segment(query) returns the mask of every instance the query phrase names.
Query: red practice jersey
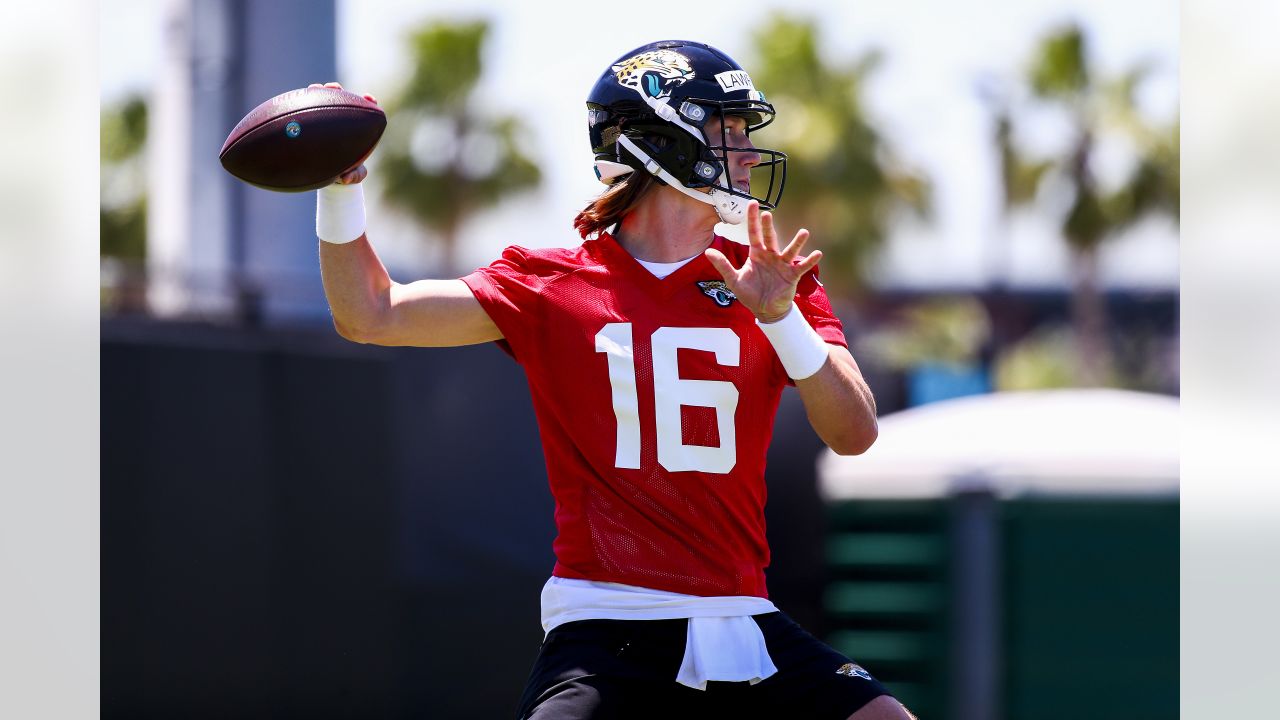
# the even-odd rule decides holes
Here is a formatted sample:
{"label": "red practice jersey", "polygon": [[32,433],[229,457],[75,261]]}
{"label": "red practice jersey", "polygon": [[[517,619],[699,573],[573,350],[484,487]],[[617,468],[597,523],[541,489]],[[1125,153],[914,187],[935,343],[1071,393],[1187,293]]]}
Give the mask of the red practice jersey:
{"label": "red practice jersey", "polygon": [[[618,583],[699,596],[745,595],[767,597],[764,570],[770,559],[765,533],[765,460],[780,394],[788,379],[770,343],[756,325],[753,314],[733,297],[710,262],[700,255],[664,279],[657,279],[606,233],[573,249],[506,249],[498,261],[463,278],[503,334],[502,344],[525,369],[541,434],[551,490],[556,503],[555,576]],[[800,281],[796,304],[825,341],[847,347],[841,327],[814,272]],[[712,245],[739,268],[747,258],[749,247],[716,236]]]}

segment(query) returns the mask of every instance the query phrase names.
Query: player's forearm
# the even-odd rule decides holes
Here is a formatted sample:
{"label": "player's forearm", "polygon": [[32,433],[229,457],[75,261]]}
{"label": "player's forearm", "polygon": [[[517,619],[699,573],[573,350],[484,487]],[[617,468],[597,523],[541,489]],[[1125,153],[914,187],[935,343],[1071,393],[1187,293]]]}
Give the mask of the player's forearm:
{"label": "player's forearm", "polygon": [[320,241],[320,262],[323,285],[331,310],[336,329],[343,337],[360,342],[383,323],[389,312],[392,280],[365,236],[343,245]]}
{"label": "player's forearm", "polygon": [[875,400],[856,363],[848,351],[838,346],[830,346],[828,360],[816,374],[795,382],[810,422],[821,439],[839,455],[856,455],[866,451],[878,437]]}

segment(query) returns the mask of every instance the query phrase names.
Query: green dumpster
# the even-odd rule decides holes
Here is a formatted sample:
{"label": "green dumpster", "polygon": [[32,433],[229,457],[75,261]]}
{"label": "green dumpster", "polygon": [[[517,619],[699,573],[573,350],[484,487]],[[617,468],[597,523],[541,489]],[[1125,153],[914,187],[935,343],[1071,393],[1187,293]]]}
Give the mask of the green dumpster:
{"label": "green dumpster", "polygon": [[882,417],[880,441],[865,456],[822,456],[818,475],[828,507],[828,585],[824,597],[831,644],[869,669],[920,717],[959,720],[1109,718],[1175,719],[1178,715],[1178,590],[1177,399],[1108,389],[993,394],[937,403]]}

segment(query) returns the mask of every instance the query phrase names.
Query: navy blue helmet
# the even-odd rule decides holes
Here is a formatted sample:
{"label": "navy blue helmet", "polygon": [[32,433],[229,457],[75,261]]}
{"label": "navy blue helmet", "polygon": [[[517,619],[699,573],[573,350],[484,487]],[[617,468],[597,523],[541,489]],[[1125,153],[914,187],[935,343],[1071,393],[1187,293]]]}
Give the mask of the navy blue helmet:
{"label": "navy blue helmet", "polygon": [[[719,50],[703,43],[669,40],[649,44],[629,52],[610,65],[595,84],[587,98],[589,130],[597,176],[605,184],[634,171],[647,172],[689,196],[714,206],[723,222],[741,223],[749,199],[756,199],[764,209],[776,208],[785,185],[786,155],[773,149],[729,147],[724,117],[737,116],[746,119],[748,135],[773,121],[775,111],[739,64]],[[732,185],[729,179],[728,164],[737,152],[759,153],[761,160],[752,170],[752,192],[767,182],[757,172],[768,171],[767,187],[759,197]],[[713,116],[720,119],[719,137],[707,137],[704,128]]]}

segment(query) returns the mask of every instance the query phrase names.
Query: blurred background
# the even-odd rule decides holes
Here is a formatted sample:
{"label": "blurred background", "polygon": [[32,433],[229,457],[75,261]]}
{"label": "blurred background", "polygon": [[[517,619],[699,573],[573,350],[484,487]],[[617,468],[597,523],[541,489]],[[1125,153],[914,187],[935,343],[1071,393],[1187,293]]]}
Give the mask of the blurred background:
{"label": "blurred background", "polygon": [[511,715],[540,638],[537,593],[551,568],[552,508],[527,389],[519,368],[493,347],[417,351],[352,345],[334,334],[319,281],[312,195],[273,195],[236,182],[215,158],[230,128],[256,104],[283,91],[330,79],[380,98],[390,128],[369,164],[369,235],[396,280],[459,275],[494,259],[504,245],[573,246],[572,216],[598,192],[585,133],[584,94],[607,65],[630,48],[671,35],[710,42],[739,60],[779,109],[779,120],[754,139],[790,154],[788,188],[777,216],[784,230],[807,226],[825,255],[821,273],[882,413],[881,441],[858,459],[825,455],[794,393],[784,395],[769,463],[770,591],[778,606],[871,670],[923,718],[1175,717],[1177,704],[1179,29],[1175,2],[989,2],[970,8],[936,2],[724,4],[651,3],[623,18],[592,4],[470,3],[463,11],[390,0],[153,0],[101,3],[102,700],[106,717],[490,717]]}

